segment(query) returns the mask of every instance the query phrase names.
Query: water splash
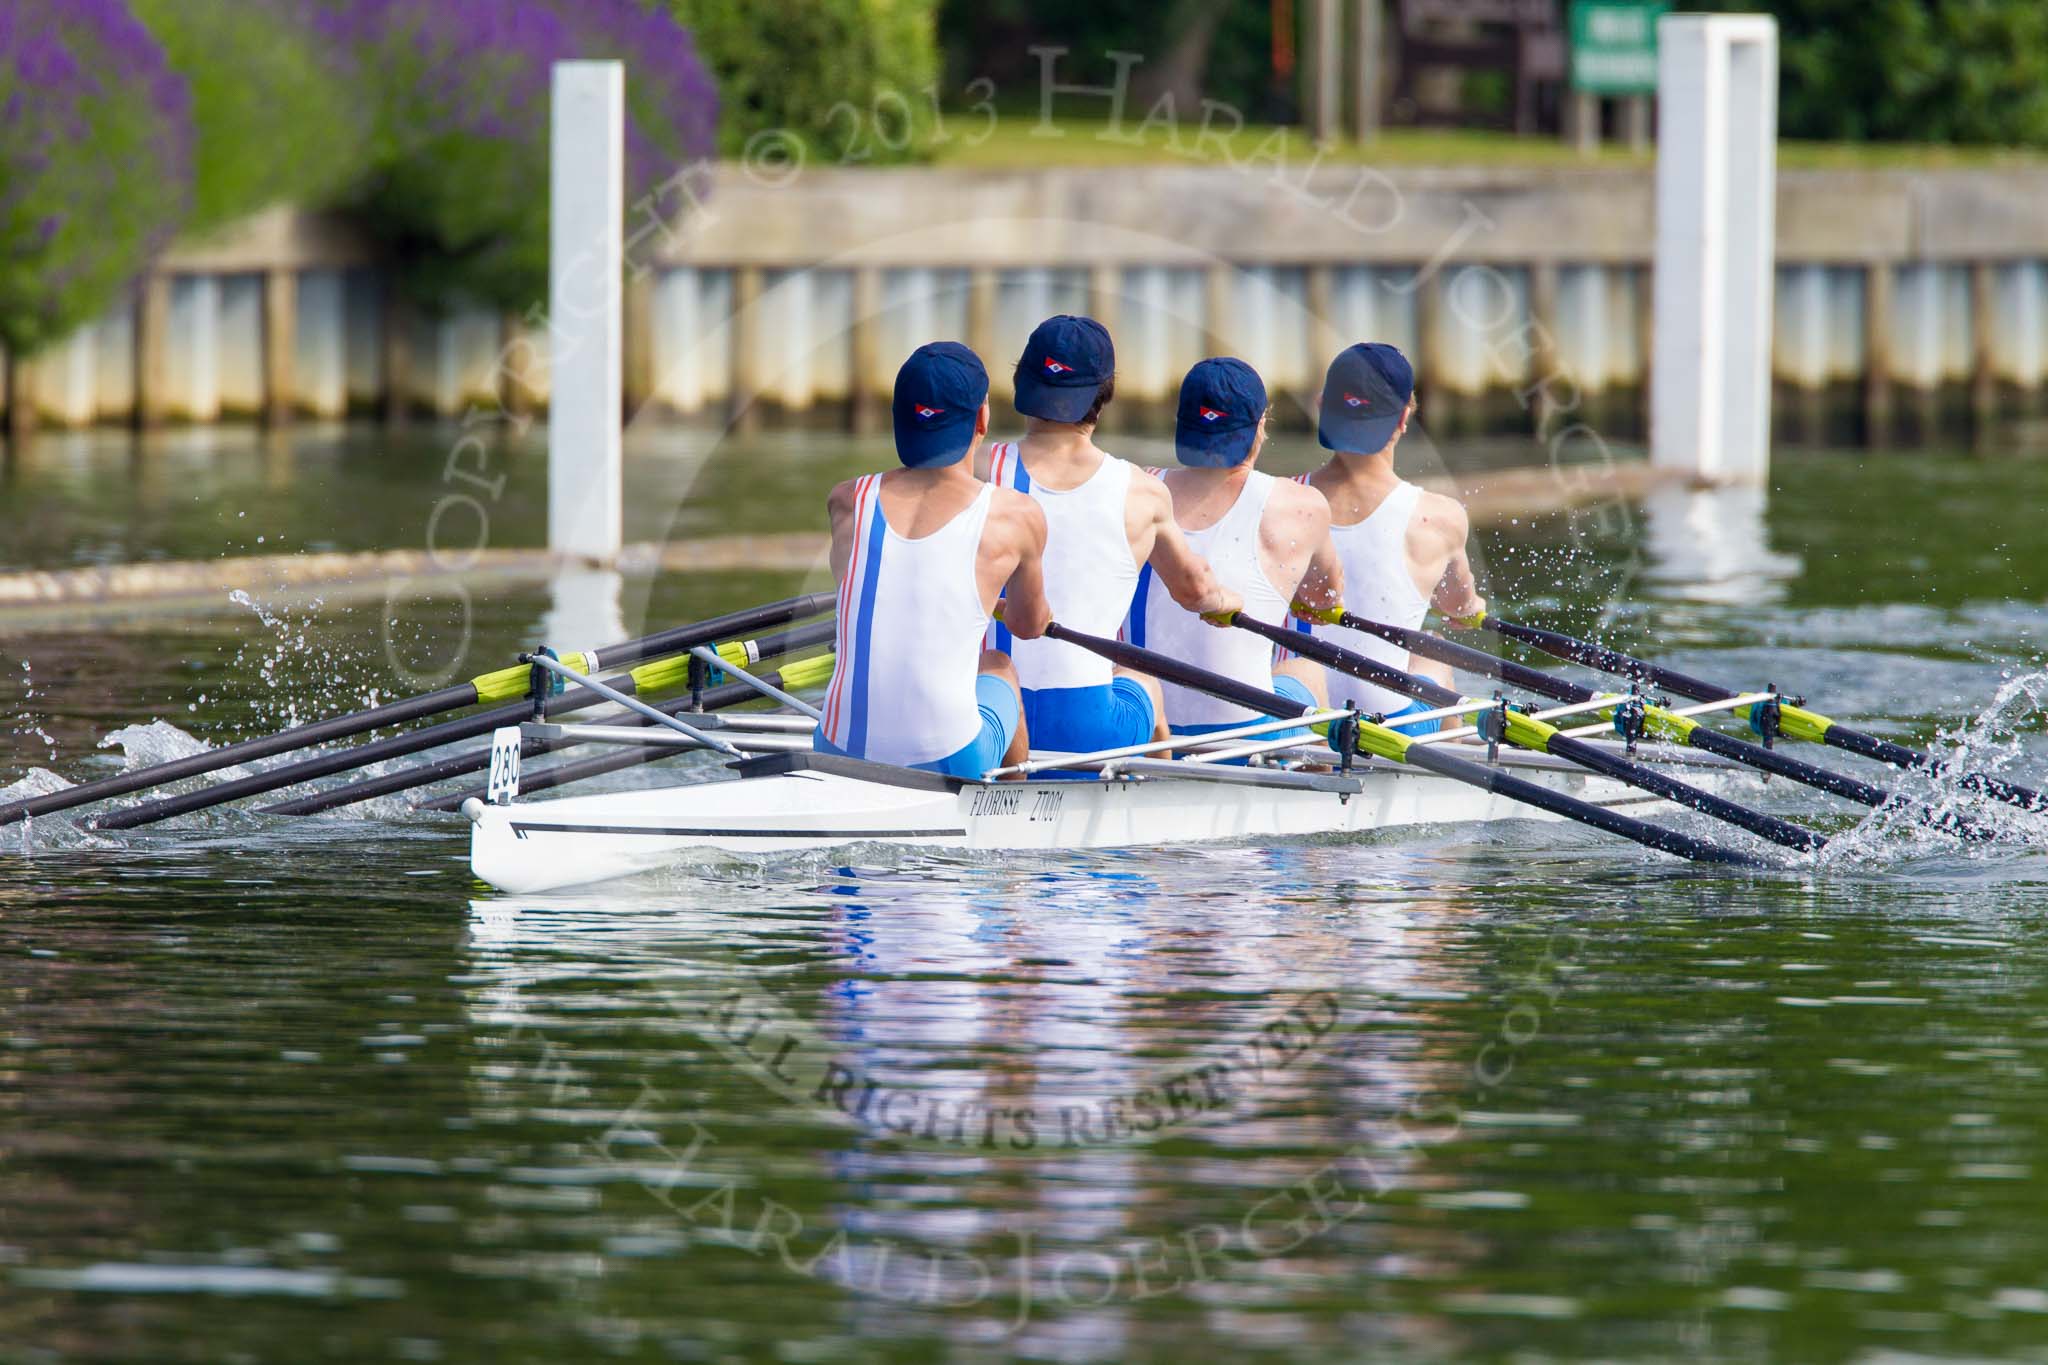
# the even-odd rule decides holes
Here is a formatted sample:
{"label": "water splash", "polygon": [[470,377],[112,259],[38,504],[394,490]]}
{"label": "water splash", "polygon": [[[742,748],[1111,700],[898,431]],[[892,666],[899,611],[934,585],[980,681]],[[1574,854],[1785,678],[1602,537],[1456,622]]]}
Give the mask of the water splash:
{"label": "water splash", "polygon": [[16,733],[32,737],[40,741],[50,762],[56,761],[58,749],[54,739],[45,728],[31,703],[37,694],[32,675],[31,661],[24,657],[20,662],[22,672],[23,692],[23,703],[18,714]]}
{"label": "water splash", "polygon": [[338,712],[377,705],[387,697],[383,689],[366,680],[356,681],[363,661],[350,650],[321,642],[314,628],[325,602],[316,596],[300,606],[281,606],[258,599],[240,588],[228,594],[230,602],[253,613],[270,633],[268,639],[250,640],[237,649],[233,664],[237,674],[259,680],[263,689],[248,702],[262,729],[285,729]]}
{"label": "water splash", "polygon": [[[1885,780],[1901,798],[1869,814],[1859,825],[1831,840],[1817,860],[1824,867],[1848,870],[1942,854],[1979,860],[2009,856],[2016,850],[2048,850],[2048,812],[2030,812],[1970,790],[1965,784],[1966,774],[2002,777],[2036,787],[2040,780],[2014,768],[2026,752],[2026,735],[2039,727],[2048,703],[2048,670],[2010,674],[1981,712],[1956,726],[1939,730],[1927,749],[1937,760],[1937,767],[1888,771]],[[1962,826],[1976,833],[1971,840],[1933,826]]]}
{"label": "water splash", "polygon": [[202,739],[165,721],[154,720],[143,724],[123,727],[109,732],[99,740],[98,747],[104,749],[121,748],[124,758],[123,770],[128,771],[188,757],[208,750],[212,747]]}

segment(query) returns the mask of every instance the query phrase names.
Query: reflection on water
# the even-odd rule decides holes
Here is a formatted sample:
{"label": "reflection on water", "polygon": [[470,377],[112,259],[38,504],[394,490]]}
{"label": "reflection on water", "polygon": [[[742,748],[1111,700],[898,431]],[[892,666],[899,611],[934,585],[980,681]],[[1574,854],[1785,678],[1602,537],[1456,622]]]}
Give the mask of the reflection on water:
{"label": "reflection on water", "polygon": [[[706,862],[617,886],[539,898],[490,896],[467,878],[459,826],[405,821],[397,804],[290,823],[230,811],[112,838],[46,820],[0,861],[0,1359],[186,1360],[1291,1359],[2008,1357],[2034,1347],[2048,1302],[2042,1178],[2045,845],[2034,834],[1971,850],[1869,828],[1826,870],[1759,879],[1706,877],[1568,826],[1515,824],[1382,841],[1075,856]],[[1602,535],[1546,524],[1488,535],[1493,599],[1541,621],[1591,626],[1706,677],[1796,686],[1830,712],[1921,743],[1986,709],[1973,756],[2028,781],[2048,771],[2037,654],[2048,582],[2035,526],[2048,468],[1904,457],[1786,459],[1771,500],[1683,493]],[[316,609],[23,637],[36,692],[0,695],[0,778],[49,764],[76,780],[120,762],[95,742],[126,724],[139,751],[260,730],[303,697],[393,686],[373,612]],[[554,621],[644,594],[650,619],[687,620],[788,590],[774,574],[600,582],[597,608],[537,588],[477,595],[469,658],[493,666],[545,634],[578,647],[602,633]],[[703,473],[705,525],[816,497],[848,452]],[[101,512],[110,535],[197,544],[205,526]],[[265,515],[332,492],[310,459]],[[1822,807],[1778,782],[1748,794],[1779,811]],[[108,474],[83,457],[65,477],[87,491]]]}
{"label": "reflection on water", "polygon": [[2042,995],[2038,857],[1987,875],[1941,866],[1893,880],[1743,884],[1605,872],[1583,856],[1543,861],[1490,838],[1121,857],[676,874],[602,892],[464,901],[458,842],[355,825],[317,841],[39,860],[0,897],[0,983],[11,1009],[4,1120],[9,1335],[96,1356],[166,1359],[163,1342],[272,1359],[278,1338],[312,1331],[341,1358],[688,1358],[720,1344],[847,1334],[879,1356],[950,1347],[1077,1359],[1179,1359],[1222,1332],[1278,1358],[1355,1359],[1361,1338],[1410,1357],[1507,1352],[1812,1356],[1909,1328],[1987,1351],[2048,1302],[2035,1178],[2048,1157],[2029,1115],[2048,1095],[2027,1041]]}
{"label": "reflection on water", "polygon": [[587,648],[625,639],[629,634],[622,607],[623,575],[615,570],[572,565],[557,572],[550,585],[550,606],[541,623],[540,638],[564,648]]}
{"label": "reflection on water", "polygon": [[1799,556],[1772,550],[1766,528],[1767,495],[1762,488],[1738,487],[1700,489],[1668,484],[1652,491],[1645,501],[1643,545],[1647,561],[1644,583],[1663,593],[1685,599],[1740,606],[1775,600],[1789,581],[1797,578],[1803,568]]}

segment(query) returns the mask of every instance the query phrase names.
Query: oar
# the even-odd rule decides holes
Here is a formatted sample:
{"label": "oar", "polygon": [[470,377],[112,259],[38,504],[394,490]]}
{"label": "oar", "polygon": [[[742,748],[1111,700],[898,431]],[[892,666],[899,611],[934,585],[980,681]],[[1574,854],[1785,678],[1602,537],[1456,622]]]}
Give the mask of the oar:
{"label": "oar", "polygon": [[[65,810],[257,760],[476,705],[518,698],[528,687],[531,669],[522,665],[493,671],[422,695],[315,722],[175,760],[87,782],[56,792],[0,805],[0,825]],[[617,668],[688,650],[692,646],[833,610],[837,594],[813,593],[675,628],[584,653],[585,671]]]}
{"label": "oar", "polygon": [[[1361,718],[1356,725],[1358,751],[1421,769],[1608,832],[1651,848],[1708,863],[1748,867],[1768,867],[1762,860],[1680,832],[1638,820],[1428,746],[1414,743],[1412,737]],[[1126,643],[1076,632],[1054,623],[1046,627],[1046,637],[1071,643],[1133,670],[1184,686],[1274,718],[1290,718],[1306,714],[1314,707]]]}
{"label": "oar", "polygon": [[[192,792],[113,810],[92,818],[91,827],[104,830],[126,830],[339,773],[487,734],[504,725],[516,724],[533,716],[532,702],[523,699],[467,716],[312,757]],[[656,659],[625,674],[602,680],[621,691],[650,693],[671,690],[688,678],[686,660]],[[600,704],[606,699],[585,687],[573,687],[544,699],[544,714],[573,711]],[[758,641],[733,645],[738,657],[758,656]]]}
{"label": "oar", "polygon": [[[1740,695],[1721,686],[1575,637],[1486,615],[1463,624],[1483,627],[1557,657],[1613,674],[1652,683],[1672,693],[1698,701],[1725,701]],[[1796,739],[1818,743],[1903,768],[1945,771],[1948,766],[1935,756],[1847,726],[1815,712],[1778,701],[1775,705],[1777,732]],[[2033,789],[1976,772],[1960,771],[1957,780],[1962,788],[2030,810],[2048,810],[2048,797]],[[1754,706],[1744,706],[1737,712],[1757,726]]]}
{"label": "oar", "polygon": [[[490,750],[486,748],[320,791],[299,798],[259,808],[256,813],[267,815],[309,815],[412,789],[484,769],[490,764]],[[828,619],[745,643],[720,645],[718,654],[735,668],[832,641],[837,625]],[[712,710],[759,697],[745,683],[704,689],[702,710]],[[532,739],[522,740],[522,760],[588,743],[574,738]],[[656,706],[665,713],[683,715],[697,708],[692,698],[686,696]],[[800,671],[802,677],[819,667],[816,660],[807,660],[784,665],[783,672]],[[832,655],[823,656],[824,675],[829,677]],[[662,688],[641,685],[639,692],[656,692]]]}
{"label": "oar", "polygon": [[[1749,740],[1716,731],[1687,716],[1645,702],[1642,710],[1645,732],[1869,806],[1881,806],[1893,797],[1889,790],[1798,760]],[[1375,622],[1343,610],[1317,614],[1298,607],[1296,613],[1378,636],[1414,654],[1568,704],[1580,704],[1600,699],[1601,694],[1572,681],[1427,632]]]}
{"label": "oar", "polygon": [[[1583,740],[1566,736],[1545,722],[1503,706],[1500,738],[1518,747],[1549,754],[1734,825],[1784,846],[1808,852],[1825,845],[1826,837],[1793,822],[1735,803]],[[1456,706],[1472,700],[1437,682],[1413,675],[1322,639],[1238,613],[1232,615],[1230,623],[1334,670],[1437,707]]]}
{"label": "oar", "polygon": [[[520,794],[526,796],[638,765],[660,761],[689,750],[648,748],[625,749],[592,758],[561,763],[551,767],[521,774]],[[780,671],[761,675],[762,680],[794,692],[824,686],[830,679],[834,656],[828,654],[785,665]],[[760,694],[746,683],[734,682],[704,693],[705,710],[720,709],[745,701],[761,699]],[[456,811],[469,797],[484,799],[486,788],[479,786],[423,801],[414,806],[417,811]],[[686,704],[680,701],[661,705],[661,709]],[[484,764],[474,764],[464,771],[473,771]]]}

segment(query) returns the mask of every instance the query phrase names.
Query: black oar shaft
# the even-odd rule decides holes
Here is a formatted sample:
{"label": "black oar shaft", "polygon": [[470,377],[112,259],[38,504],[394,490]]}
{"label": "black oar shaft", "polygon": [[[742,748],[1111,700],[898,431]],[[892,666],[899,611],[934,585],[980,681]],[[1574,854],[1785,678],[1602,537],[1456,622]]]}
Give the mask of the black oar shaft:
{"label": "black oar shaft", "polygon": [[62,811],[286,752],[424,718],[476,703],[475,685],[464,683],[346,716],[312,722],[274,735],[238,742],[168,762],[120,773],[0,807],[0,825]]}
{"label": "black oar shaft", "polygon": [[[157,799],[103,813],[89,821],[93,829],[123,831],[341,772],[488,734],[501,726],[517,724],[533,715],[531,702],[519,701],[505,704],[468,716],[309,758],[177,796]],[[598,705],[604,698],[577,686],[547,700],[545,710],[550,714]],[[614,678],[613,684],[631,686],[630,679]]]}
{"label": "black oar shaft", "polygon": [[[1592,667],[1604,672],[1647,681],[1683,697],[1706,702],[1729,701],[1740,695],[1719,685],[1574,637],[1489,616],[1482,622],[1486,628],[1555,656]],[[1947,764],[1929,753],[1902,745],[1836,722],[1828,722],[1818,741],[1825,745],[1902,768],[1949,771]],[[1956,781],[1963,789],[2030,810],[2048,810],[2048,796],[2032,788],[1977,772],[1956,770]]]}
{"label": "black oar shaft", "polygon": [[[1592,689],[1534,668],[1422,631],[1387,625],[1346,613],[1340,624],[1382,637],[1414,653],[1471,673],[1496,678],[1507,685],[1573,705],[1596,699]],[[1882,805],[1892,797],[1887,789],[1789,757],[1778,750],[1701,726],[1688,732],[1687,743],[1692,747],[1871,807]]]}
{"label": "black oar shaft", "polygon": [[[91,821],[94,828],[106,830],[130,829],[360,767],[487,734],[501,726],[518,723],[532,716],[532,702],[520,699],[460,718],[298,761],[192,792],[142,803],[102,814]],[[543,710],[548,714],[584,709],[606,700],[587,688],[572,686],[563,693],[547,698]],[[600,680],[630,694],[637,689],[634,679],[628,674]],[[802,630],[806,639],[818,628]],[[701,626],[683,628],[695,633]]]}
{"label": "black oar shaft", "polygon": [[695,623],[674,627],[639,639],[594,650],[595,662],[589,673],[628,667],[661,657],[682,654],[691,648],[835,610],[837,594],[821,591]]}
{"label": "black oar shaft", "polygon": [[1285,719],[1305,714],[1316,708],[1288,697],[1251,686],[1125,642],[1073,631],[1055,622],[1048,625],[1044,637],[1074,644],[1120,665],[1224,700],[1271,717]]}
{"label": "black oar shaft", "polygon": [[[1806,851],[1818,849],[1826,838],[1798,824],[1733,802],[1644,764],[1589,743],[1550,731],[1543,741],[1530,741],[1528,745],[1600,774],[1746,830],[1785,847]],[[1465,700],[1460,693],[1432,680],[1421,678],[1321,638],[1288,630],[1238,613],[1233,619],[1237,626],[1267,638],[1329,668],[1435,706],[1454,706]]]}
{"label": "black oar shaft", "polygon": [[[1609,832],[1651,848],[1710,863],[1740,866],[1765,866],[1760,860],[1688,835],[1629,817],[1421,744],[1407,744],[1401,762]],[[1071,631],[1055,623],[1047,627],[1046,637],[1073,643],[1125,667],[1214,696],[1276,718],[1304,715],[1315,708],[1274,693],[1265,691],[1127,643]]]}
{"label": "black oar shaft", "polygon": [[1382,624],[1345,612],[1339,623],[1346,627],[1379,636],[1413,653],[1478,675],[1492,677],[1509,686],[1571,704],[1594,700],[1596,694],[1589,688],[1531,667],[1421,631]]}
{"label": "black oar shaft", "polygon": [[[520,795],[526,796],[615,771],[672,758],[695,750],[664,747],[619,749],[593,758],[565,762],[520,776]],[[762,700],[761,694],[744,683],[731,683],[704,692],[704,711],[716,710],[752,700]],[[417,803],[415,810],[452,812],[470,798],[484,799],[488,792],[480,785]],[[522,748],[522,759],[569,746],[561,741],[528,741]],[[690,715],[686,700],[664,703],[659,709],[677,708],[677,714]],[[774,686],[784,685],[780,671],[756,675]],[[487,754],[469,772],[489,763]],[[546,745],[529,751],[526,745]]]}
{"label": "black oar shaft", "polygon": [[[258,813],[269,815],[310,815],[367,800],[393,794],[484,769],[491,762],[488,748],[352,783],[261,808]],[[837,625],[831,621],[823,621],[767,635],[752,642],[756,659],[771,658],[831,641]],[[745,683],[735,683],[705,690],[704,709],[714,709],[761,696]],[[522,742],[522,758],[531,758],[587,742],[571,738],[547,740],[529,739]],[[666,714],[684,714],[694,705],[688,696],[657,705]]]}
{"label": "black oar shaft", "polygon": [[1486,790],[1521,803],[1588,825],[1651,848],[1704,863],[1757,868],[1768,866],[1761,860],[1690,835],[1630,817],[1510,775],[1494,768],[1450,755],[1435,747],[1418,745],[1409,749],[1406,763]]}
{"label": "black oar shaft", "polygon": [[1739,693],[1666,667],[1597,644],[1552,631],[1495,618],[1489,614],[1482,623],[1486,628],[1562,659],[1580,663],[1606,673],[1652,683],[1682,697],[1705,702],[1732,701]]}
{"label": "black oar shaft", "polygon": [[[440,714],[478,703],[477,689],[473,680],[343,716],[316,721],[271,735],[259,737],[0,806],[0,825],[61,811],[293,751]],[[812,593],[675,628],[597,650],[598,668],[616,668],[683,651],[695,645],[832,610],[836,599],[831,593]]]}

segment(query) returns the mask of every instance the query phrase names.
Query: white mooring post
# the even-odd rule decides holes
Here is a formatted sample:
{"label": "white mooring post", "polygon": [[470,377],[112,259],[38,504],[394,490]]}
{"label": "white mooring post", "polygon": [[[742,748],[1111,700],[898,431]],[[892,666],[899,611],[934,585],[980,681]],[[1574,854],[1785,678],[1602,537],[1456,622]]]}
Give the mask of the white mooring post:
{"label": "white mooring post", "polygon": [[552,74],[550,293],[549,549],[607,567],[617,559],[622,536],[622,349],[624,190],[624,74],[619,62],[578,61],[555,63]]}
{"label": "white mooring post", "polygon": [[1717,482],[1762,483],[1768,474],[1774,269],[1777,30],[1775,19],[1760,15],[1667,15],[1658,22],[1659,130],[1650,443],[1654,465]]}

